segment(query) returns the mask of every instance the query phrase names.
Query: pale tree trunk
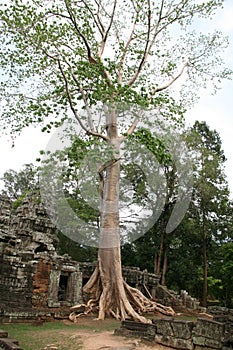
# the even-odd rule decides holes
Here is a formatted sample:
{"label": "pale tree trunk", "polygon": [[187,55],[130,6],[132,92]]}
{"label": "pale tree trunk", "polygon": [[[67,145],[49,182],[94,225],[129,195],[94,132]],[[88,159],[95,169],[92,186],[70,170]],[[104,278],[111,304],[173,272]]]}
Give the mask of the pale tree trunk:
{"label": "pale tree trunk", "polygon": [[[119,220],[119,190],[120,168],[120,162],[118,158],[113,163],[109,165],[106,171],[106,178],[104,182],[102,198],[101,223],[101,227],[98,257],[98,263],[100,276],[102,287],[102,292],[99,303],[99,319],[104,319],[106,315],[112,314],[115,318],[121,318],[126,319],[126,308],[128,312],[134,313],[133,309],[130,311],[131,306],[128,302],[123,282],[121,263],[120,243]],[[120,150],[115,147],[115,151],[117,155]]]}
{"label": "pale tree trunk", "polygon": [[74,311],[70,315],[71,320],[76,321],[80,314],[76,315],[76,310],[81,306],[85,306],[85,314],[91,311],[94,307],[98,307],[98,319],[102,320],[107,316],[112,316],[120,320],[130,318],[142,322],[151,323],[151,319],[150,321],[140,314],[148,312],[157,311],[169,315],[173,315],[174,311],[169,307],[158,304],[147,298],[138,290],[127,285],[122,276],[120,241],[119,203],[120,158],[119,160],[120,140],[117,131],[117,123],[114,111],[110,119],[106,123],[110,143],[113,147],[114,158],[102,167],[102,172],[100,175],[101,184],[100,197],[101,216],[100,225],[100,237],[98,255],[98,264],[92,276],[83,289],[85,293],[89,294],[91,298],[88,303],[75,306],[70,309]]}

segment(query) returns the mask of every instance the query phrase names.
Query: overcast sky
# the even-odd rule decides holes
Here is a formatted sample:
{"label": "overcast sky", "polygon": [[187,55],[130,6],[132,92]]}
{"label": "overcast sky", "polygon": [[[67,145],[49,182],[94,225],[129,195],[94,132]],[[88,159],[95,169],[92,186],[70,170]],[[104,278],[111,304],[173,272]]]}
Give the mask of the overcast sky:
{"label": "overcast sky", "polygon": [[[188,111],[186,115],[187,125],[192,125],[195,120],[206,121],[210,128],[215,130],[219,133],[222,140],[222,147],[227,158],[226,167],[226,173],[231,191],[231,196],[233,199],[233,81],[225,81],[222,85],[222,89],[217,94],[212,97],[207,90],[203,93],[199,102],[192,110]],[[0,178],[6,170],[10,169],[19,170],[23,164],[34,162],[39,155],[39,150],[44,149],[50,138],[49,134],[39,132],[40,128],[37,129],[32,127],[24,130],[20,136],[16,138],[14,148],[11,147],[11,141],[9,137],[2,136],[0,140]],[[209,29],[215,28],[222,31],[229,36],[230,41],[230,45],[226,53],[225,59],[229,67],[233,68],[233,0],[226,0],[224,9],[214,20]]]}

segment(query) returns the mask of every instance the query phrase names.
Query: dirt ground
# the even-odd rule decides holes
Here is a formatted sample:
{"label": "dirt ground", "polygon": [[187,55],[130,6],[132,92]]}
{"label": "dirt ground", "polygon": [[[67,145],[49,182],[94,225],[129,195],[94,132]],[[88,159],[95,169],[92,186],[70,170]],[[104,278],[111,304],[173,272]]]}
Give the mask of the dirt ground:
{"label": "dirt ground", "polygon": [[139,340],[131,339],[118,336],[114,335],[113,332],[102,332],[98,334],[94,334],[86,333],[80,334],[85,350],[137,350],[161,350],[165,348],[158,345],[150,345],[144,344]]}
{"label": "dirt ground", "polygon": [[113,332],[108,331],[108,332],[105,331],[98,334],[92,334],[85,332],[80,332],[79,334],[81,337],[83,344],[83,349],[88,350],[145,350],[162,350],[167,348],[160,346],[156,344],[152,345],[143,344],[140,340],[132,339],[114,335]]}
{"label": "dirt ground", "polygon": [[[75,349],[75,338],[83,343],[82,350],[164,350],[169,348],[156,344],[152,344],[143,342],[139,339],[128,338],[116,335],[115,336],[113,330],[110,331],[102,330],[95,331],[97,325],[97,329],[100,322],[107,322],[105,321],[96,321],[89,317],[84,317],[79,319],[77,326],[77,331],[73,332],[72,337],[74,344]],[[93,326],[93,330],[79,329],[78,324],[85,326]],[[120,322],[119,325],[120,328]]]}

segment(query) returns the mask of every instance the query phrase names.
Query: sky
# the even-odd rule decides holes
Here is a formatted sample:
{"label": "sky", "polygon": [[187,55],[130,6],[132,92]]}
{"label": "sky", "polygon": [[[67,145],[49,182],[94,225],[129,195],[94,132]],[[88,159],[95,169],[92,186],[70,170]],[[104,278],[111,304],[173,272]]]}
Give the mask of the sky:
{"label": "sky", "polygon": [[[209,91],[203,91],[199,101],[196,106],[186,113],[186,121],[187,125],[192,125],[195,120],[206,121],[210,128],[216,130],[220,135],[224,152],[227,159],[225,166],[225,170],[231,193],[231,198],[233,198],[233,81],[224,81],[221,88],[216,95],[212,96]],[[14,148],[11,147],[11,141],[9,136],[1,136],[0,141],[0,178],[5,171],[11,169],[20,170],[24,164],[31,163],[35,163],[35,159],[39,156],[39,151],[45,148],[51,136],[51,134],[41,133],[40,128],[29,127],[31,128],[24,129],[20,136],[16,138]],[[228,66],[233,70],[233,0],[226,0],[224,8],[212,22],[208,23],[208,31],[215,29],[220,30],[225,34],[229,36],[230,44],[225,54],[225,60]],[[0,180],[0,190],[3,184]]]}

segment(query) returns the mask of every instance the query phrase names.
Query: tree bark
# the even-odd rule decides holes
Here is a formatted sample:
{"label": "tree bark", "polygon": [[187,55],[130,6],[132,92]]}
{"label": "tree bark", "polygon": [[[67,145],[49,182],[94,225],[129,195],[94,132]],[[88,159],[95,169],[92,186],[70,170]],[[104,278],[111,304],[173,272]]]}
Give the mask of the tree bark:
{"label": "tree bark", "polygon": [[[117,122],[115,112],[111,111],[109,120],[106,121],[109,142],[113,147],[113,159],[105,165],[102,165],[100,199],[101,214],[100,225],[100,235],[98,255],[98,264],[93,274],[90,279],[84,287],[84,292],[90,295],[90,299],[86,306],[85,314],[91,311],[94,307],[98,306],[98,319],[102,320],[107,316],[112,316],[117,319],[124,320],[128,317],[141,322],[150,323],[152,322],[141,315],[149,311],[157,311],[169,315],[174,315],[173,309],[159,304],[146,298],[140,291],[127,285],[124,280],[122,274],[120,245],[119,202],[120,158],[119,160],[120,141],[117,130]],[[70,319],[74,321],[81,315],[76,315],[76,310],[80,308],[80,304],[72,308]]]}
{"label": "tree bark", "polygon": [[158,255],[156,252],[157,257],[156,262],[156,267],[155,274],[160,275],[161,269],[161,265],[163,253],[164,247],[164,233],[162,233],[161,238],[160,246],[159,251]]}
{"label": "tree bark", "polygon": [[166,278],[167,266],[168,260],[167,262],[168,251],[169,247],[166,245],[164,250],[164,254],[163,267],[161,281],[161,285],[165,286],[166,284]]}
{"label": "tree bark", "polygon": [[207,305],[208,284],[207,281],[208,272],[207,265],[207,236],[205,222],[203,222],[203,306],[206,307]]}
{"label": "tree bark", "polygon": [[157,250],[154,255],[154,274],[157,274],[158,258],[158,255]]}

